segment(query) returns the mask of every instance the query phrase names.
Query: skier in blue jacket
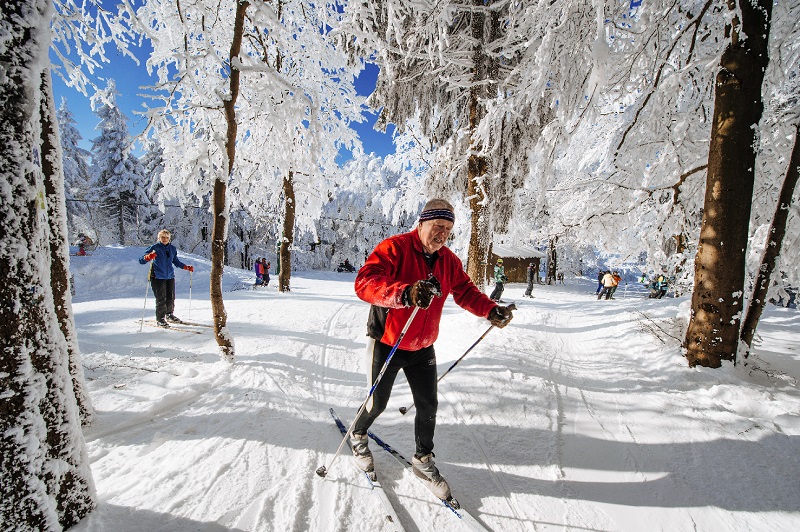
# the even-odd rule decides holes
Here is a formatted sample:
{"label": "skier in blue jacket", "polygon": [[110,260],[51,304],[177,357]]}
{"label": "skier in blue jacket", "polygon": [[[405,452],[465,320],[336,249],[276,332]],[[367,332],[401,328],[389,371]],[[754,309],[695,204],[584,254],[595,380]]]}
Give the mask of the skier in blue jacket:
{"label": "skier in blue jacket", "polygon": [[176,247],[170,243],[171,239],[171,233],[165,229],[158,232],[158,242],[150,246],[139,260],[140,264],[146,264],[153,260],[149,277],[156,302],[156,322],[159,327],[169,327],[168,321],[175,323],[182,321],[174,315],[175,285],[173,264],[180,268],[193,272],[193,266],[184,264],[178,259]]}

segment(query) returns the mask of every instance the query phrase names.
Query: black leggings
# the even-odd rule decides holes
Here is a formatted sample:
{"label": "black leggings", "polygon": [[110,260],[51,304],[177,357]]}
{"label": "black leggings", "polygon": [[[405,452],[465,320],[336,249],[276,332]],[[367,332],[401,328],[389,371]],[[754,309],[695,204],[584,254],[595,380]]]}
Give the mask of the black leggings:
{"label": "black leggings", "polygon": [[[400,370],[403,369],[411,391],[416,411],[415,424],[416,455],[421,456],[432,452],[438,405],[437,386],[437,368],[433,345],[416,351],[396,350],[380,382],[368,400],[366,407],[355,423],[353,434],[365,434],[374,421],[385,409],[388,403],[395,379]],[[371,387],[393,347],[372,339],[368,339],[368,369],[369,386]]]}
{"label": "black leggings", "polygon": [[166,315],[173,314],[174,310],[175,290],[175,279],[158,279],[152,278],[151,283],[152,288],[156,301],[156,319],[159,321],[164,319]]}

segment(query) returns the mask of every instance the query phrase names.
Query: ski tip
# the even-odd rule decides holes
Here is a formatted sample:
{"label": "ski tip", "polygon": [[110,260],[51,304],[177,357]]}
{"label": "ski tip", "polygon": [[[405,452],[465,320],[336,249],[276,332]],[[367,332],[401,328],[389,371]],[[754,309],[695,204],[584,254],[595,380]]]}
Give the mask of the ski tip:
{"label": "ski tip", "polygon": [[316,469],[316,474],[322,478],[325,478],[327,474],[327,468],[323,465]]}

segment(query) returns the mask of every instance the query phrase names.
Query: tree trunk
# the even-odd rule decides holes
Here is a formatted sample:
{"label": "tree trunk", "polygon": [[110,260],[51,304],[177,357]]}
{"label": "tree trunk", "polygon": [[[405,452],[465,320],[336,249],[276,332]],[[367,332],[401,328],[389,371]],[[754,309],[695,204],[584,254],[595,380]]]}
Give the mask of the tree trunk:
{"label": "tree trunk", "polygon": [[224,269],[229,211],[226,198],[227,182],[234,171],[238,128],[236,120],[236,103],[239,93],[240,71],[233,65],[241,50],[245,13],[249,5],[247,1],[238,1],[236,10],[233,37],[230,50],[228,63],[230,70],[229,88],[231,97],[223,103],[227,128],[226,138],[227,172],[215,180],[213,194],[213,215],[211,257],[210,292],[215,336],[224,360],[232,361],[235,353],[233,339],[227,328],[227,314],[224,304],[222,292],[222,278]]}
{"label": "tree trunk", "polygon": [[469,199],[470,213],[470,238],[468,251],[467,274],[478,288],[483,290],[485,286],[485,279],[484,275],[487,262],[489,243],[486,227],[486,210],[484,202],[485,196],[484,190],[481,184],[487,170],[487,163],[484,157],[472,154],[469,158],[468,165],[468,176],[467,195]]}
{"label": "tree trunk", "polygon": [[469,97],[469,111],[470,151],[467,168],[467,197],[470,208],[470,238],[468,252],[467,273],[475,285],[483,291],[485,287],[485,271],[490,241],[488,230],[489,225],[487,204],[488,204],[486,179],[488,172],[488,163],[486,157],[478,153],[478,148],[474,140],[474,134],[483,115],[481,99],[485,94],[485,86],[480,85],[484,78],[484,56],[483,49],[485,17],[482,10],[482,0],[473,0],[480,7],[471,13],[471,31],[476,43],[473,58],[472,86]]}
{"label": "tree trunk", "polygon": [[56,123],[55,110],[50,71],[45,69],[42,76],[42,104],[40,110],[42,134],[42,167],[49,224],[49,243],[51,264],[50,273],[50,283],[55,304],[55,310],[59,325],[67,346],[69,370],[82,424],[87,426],[92,422],[93,411],[86,387],[82,368],[75,324],[73,319],[69,281],[69,252],[66,219],[66,208],[61,146]]}
{"label": "tree trunk", "polygon": [[547,285],[556,284],[557,259],[556,244],[559,237],[551,237],[549,244],[546,283]]}
{"label": "tree trunk", "polygon": [[800,143],[798,139],[800,135],[800,127],[796,127],[794,144],[787,174],[781,189],[775,213],[771,224],[753,292],[742,327],[741,338],[746,347],[745,358],[749,355],[754,335],[766,301],[770,281],[773,274],[786,232],[789,210],[800,173]]}
{"label": "tree trunk", "polygon": [[[684,255],[680,262],[675,267],[675,275],[676,281],[673,289],[675,297],[679,297],[683,295],[682,284],[678,280],[686,262],[686,258]],[[676,250],[675,253],[682,256],[686,250],[686,239],[685,234],[681,233],[673,236]]]}
{"label": "tree trunk", "polygon": [[[723,360],[734,360],[738,345],[743,300],[745,255],[748,239],[755,164],[755,126],[759,123],[763,109],[761,88],[768,59],[768,41],[772,0],[758,0],[757,4],[746,1],[740,2],[742,22],[734,18],[729,43],[721,58],[721,68],[717,76],[716,89],[703,217],[695,264],[695,285],[692,301],[692,314],[685,340],[686,354],[690,366],[720,367]],[[729,0],[729,6],[734,7],[733,0]]]}
{"label": "tree trunk", "polygon": [[53,12],[50,3],[20,1],[5,4],[0,13],[0,26],[4,31],[4,41],[0,48],[0,64],[4,67],[0,80],[0,183],[0,231],[13,245],[0,246],[0,336],[3,348],[0,364],[0,518],[4,530],[56,530],[73,525],[90,512],[95,504],[95,495],[69,370],[67,346],[58,324],[50,281],[49,227],[42,167],[40,118],[42,68],[46,67],[50,41],[49,22]]}
{"label": "tree trunk", "polygon": [[293,183],[293,172],[290,171],[288,177],[283,180],[283,190],[285,201],[285,206],[283,230],[283,236],[280,244],[279,255],[279,264],[278,287],[279,291],[284,292],[290,291],[291,264],[291,254],[290,247],[293,242],[293,234],[295,219],[295,195]]}
{"label": "tree trunk", "polygon": [[125,232],[124,204],[124,202],[120,193],[117,198],[118,204],[117,218],[118,232],[119,236],[118,236],[120,245],[124,246],[126,245]]}

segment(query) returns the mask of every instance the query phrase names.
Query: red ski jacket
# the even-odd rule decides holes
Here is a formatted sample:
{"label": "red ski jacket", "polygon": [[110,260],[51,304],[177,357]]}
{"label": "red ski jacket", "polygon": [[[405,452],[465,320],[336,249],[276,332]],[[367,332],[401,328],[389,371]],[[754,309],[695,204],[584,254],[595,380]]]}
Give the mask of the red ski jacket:
{"label": "red ski jacket", "polygon": [[355,291],[359,298],[371,304],[367,328],[367,335],[387,345],[394,345],[414,308],[403,306],[402,295],[405,289],[418,280],[426,279],[432,273],[441,284],[442,297],[435,297],[428,308],[419,310],[398,349],[414,351],[433,345],[438,336],[440,319],[445,300],[452,292],[454,300],[459,306],[480,317],[486,317],[497,304],[478,289],[464,271],[461,260],[447,247],[443,247],[432,256],[433,267],[428,265],[416,227],[410,232],[387,238],[378,245],[358,272],[355,282]]}

